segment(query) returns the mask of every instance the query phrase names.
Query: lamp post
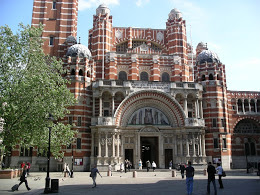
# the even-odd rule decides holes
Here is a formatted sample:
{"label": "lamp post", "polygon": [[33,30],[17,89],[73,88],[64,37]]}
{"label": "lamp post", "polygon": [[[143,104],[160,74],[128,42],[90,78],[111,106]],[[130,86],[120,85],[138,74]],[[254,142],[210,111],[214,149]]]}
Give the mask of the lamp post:
{"label": "lamp post", "polygon": [[[44,193],[49,193],[51,192],[50,185],[49,169],[50,165],[50,149],[51,135],[51,131],[52,127],[48,127],[49,129],[49,137],[48,146],[47,161],[47,173],[45,185]],[[48,119],[48,120],[52,121],[54,120],[52,115],[50,113]]]}
{"label": "lamp post", "polygon": [[72,152],[72,158],[71,156],[72,159],[72,164],[71,173],[70,177],[73,178],[73,166],[74,162],[73,161],[74,161],[73,154],[73,140],[72,142],[72,146],[71,144]]}

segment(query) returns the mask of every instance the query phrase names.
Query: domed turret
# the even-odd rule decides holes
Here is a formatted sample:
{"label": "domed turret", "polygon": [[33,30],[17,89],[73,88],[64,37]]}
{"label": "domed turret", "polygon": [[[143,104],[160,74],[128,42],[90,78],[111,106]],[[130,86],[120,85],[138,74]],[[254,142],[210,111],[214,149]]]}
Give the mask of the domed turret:
{"label": "domed turret", "polygon": [[71,43],[76,44],[77,42],[76,38],[73,36],[71,35],[67,37],[66,41],[67,43]]}
{"label": "domed turret", "polygon": [[91,54],[88,48],[85,46],[81,44],[76,44],[74,45],[73,45],[70,47],[69,48],[66,55],[69,56],[74,57],[78,56],[82,58],[85,57],[87,57],[89,59],[91,58]]}
{"label": "domed turret", "polygon": [[198,42],[197,49],[204,50],[208,47],[207,46],[204,42],[200,42],[199,44]]}
{"label": "domed turret", "polygon": [[197,57],[197,61],[198,63],[211,62],[215,62],[219,63],[220,61],[217,54],[209,50],[203,50]]}
{"label": "domed turret", "polygon": [[99,6],[96,10],[96,15],[102,14],[103,15],[107,14],[110,15],[110,9],[104,4],[103,4],[99,5]]}
{"label": "domed turret", "polygon": [[168,13],[169,19],[173,19],[178,18],[176,19],[182,18],[182,14],[178,9],[174,8],[174,10],[173,8],[169,14]]}

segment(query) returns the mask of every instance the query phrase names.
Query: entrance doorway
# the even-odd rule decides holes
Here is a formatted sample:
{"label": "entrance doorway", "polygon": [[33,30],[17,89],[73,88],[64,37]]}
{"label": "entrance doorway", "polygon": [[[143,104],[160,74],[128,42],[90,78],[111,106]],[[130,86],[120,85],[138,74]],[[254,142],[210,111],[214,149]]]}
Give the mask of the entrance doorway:
{"label": "entrance doorway", "polygon": [[148,160],[152,163],[153,160],[157,165],[157,166],[159,165],[158,152],[158,137],[141,137],[140,139],[141,143],[140,145],[141,159],[143,163],[143,167],[146,167],[146,161]]}
{"label": "entrance doorway", "polygon": [[173,161],[173,150],[171,149],[165,149],[165,168],[168,169],[169,168],[169,164],[172,159]]}
{"label": "entrance doorway", "polygon": [[134,168],[133,155],[133,149],[125,149],[125,160],[128,159],[132,164],[132,168]]}

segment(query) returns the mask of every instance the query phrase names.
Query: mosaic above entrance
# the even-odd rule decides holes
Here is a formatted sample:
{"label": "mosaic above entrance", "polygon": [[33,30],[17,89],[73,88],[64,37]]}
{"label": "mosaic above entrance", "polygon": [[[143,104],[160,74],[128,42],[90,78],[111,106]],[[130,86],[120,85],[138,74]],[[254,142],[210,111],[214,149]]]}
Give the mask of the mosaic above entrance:
{"label": "mosaic above entrance", "polygon": [[169,121],[167,117],[159,110],[155,108],[149,107],[144,107],[140,109],[139,109],[132,114],[128,123],[128,125],[169,125]]}

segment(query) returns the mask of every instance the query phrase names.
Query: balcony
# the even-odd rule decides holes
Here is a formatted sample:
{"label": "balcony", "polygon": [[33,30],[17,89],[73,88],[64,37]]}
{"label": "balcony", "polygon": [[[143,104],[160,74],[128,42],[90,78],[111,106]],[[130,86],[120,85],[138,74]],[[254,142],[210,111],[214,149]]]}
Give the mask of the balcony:
{"label": "balcony", "polygon": [[115,123],[115,118],[113,117],[92,117],[91,120],[91,125],[114,125]]}
{"label": "balcony", "polygon": [[205,126],[205,122],[204,119],[190,118],[186,118],[185,121],[185,126],[190,126],[188,127],[197,126]]}

